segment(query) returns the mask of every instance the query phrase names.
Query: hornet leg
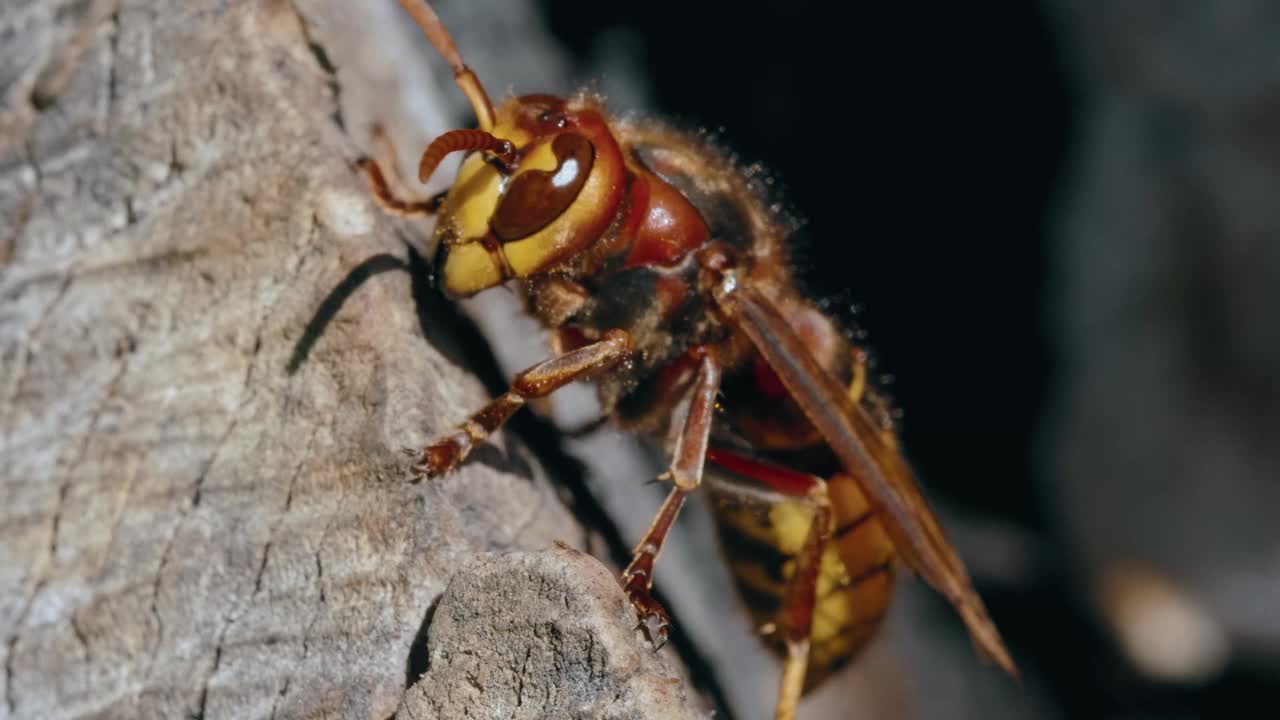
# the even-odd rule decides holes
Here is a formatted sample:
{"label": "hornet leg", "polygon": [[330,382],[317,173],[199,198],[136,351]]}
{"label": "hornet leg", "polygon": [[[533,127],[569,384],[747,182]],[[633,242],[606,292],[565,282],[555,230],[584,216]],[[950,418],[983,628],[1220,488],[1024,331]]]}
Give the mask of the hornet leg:
{"label": "hornet leg", "polygon": [[646,534],[635,548],[633,559],[622,575],[622,583],[642,623],[651,630],[650,635],[658,648],[665,643],[670,622],[666,611],[651,595],[655,562],[687,495],[700,485],[721,377],[721,368],[712,354],[703,347],[693,351],[700,356],[700,367],[692,389],[691,401],[678,439],[670,468],[666,474],[673,482],[673,486]]}
{"label": "hornet leg", "polygon": [[[396,159],[395,151],[381,126],[375,126],[372,130],[375,159],[366,157],[357,160],[357,167],[366,173],[372,194],[377,202],[390,213],[407,217],[425,217],[434,215],[443,203],[447,191],[438,194],[427,200],[404,200],[397,194],[406,187]],[[383,165],[387,168],[390,179],[396,189],[393,190],[382,170]]]}
{"label": "hornet leg", "polygon": [[530,399],[544,397],[567,384],[611,367],[624,359],[631,349],[631,338],[624,330],[614,329],[606,332],[601,340],[535,365],[516,376],[509,390],[476,413],[451,433],[424,448],[413,470],[418,479],[442,475],[457,466],[476,445],[484,442]]}

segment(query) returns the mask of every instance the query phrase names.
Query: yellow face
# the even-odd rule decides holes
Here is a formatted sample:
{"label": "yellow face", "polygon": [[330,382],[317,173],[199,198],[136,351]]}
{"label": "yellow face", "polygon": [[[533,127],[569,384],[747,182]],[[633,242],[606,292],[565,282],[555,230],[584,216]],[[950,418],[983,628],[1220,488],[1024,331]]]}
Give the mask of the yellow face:
{"label": "yellow face", "polygon": [[504,167],[479,152],[466,158],[441,210],[436,232],[439,248],[435,266],[445,291],[452,296],[468,296],[511,279],[528,277],[547,270],[593,243],[610,224],[618,209],[624,186],[622,155],[603,118],[595,109],[541,95],[511,99],[499,108],[492,134],[513,144],[519,151],[513,166]]}

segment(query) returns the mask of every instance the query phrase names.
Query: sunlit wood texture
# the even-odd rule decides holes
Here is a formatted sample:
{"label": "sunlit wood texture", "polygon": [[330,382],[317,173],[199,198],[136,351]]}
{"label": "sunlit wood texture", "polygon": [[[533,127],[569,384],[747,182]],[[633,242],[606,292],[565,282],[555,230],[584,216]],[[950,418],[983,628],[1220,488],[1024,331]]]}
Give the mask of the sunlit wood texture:
{"label": "sunlit wood texture", "polygon": [[[511,444],[441,483],[409,486],[403,447],[421,444],[487,399],[477,380],[426,338],[438,317],[416,307],[407,262],[422,271],[352,165],[368,130],[355,109],[373,102],[357,66],[335,68],[330,38],[367,34],[366,18],[346,2],[6,2],[0,16],[0,59],[8,84],[0,115],[0,548],[0,717],[389,717],[398,707],[409,674],[424,667],[411,648],[429,609],[458,564],[481,549],[549,548],[556,539],[579,545],[583,536],[523,450]],[[307,352],[294,356],[309,324],[320,311],[336,311]],[[641,703],[662,718],[676,711],[681,696],[655,681],[673,704]]]}

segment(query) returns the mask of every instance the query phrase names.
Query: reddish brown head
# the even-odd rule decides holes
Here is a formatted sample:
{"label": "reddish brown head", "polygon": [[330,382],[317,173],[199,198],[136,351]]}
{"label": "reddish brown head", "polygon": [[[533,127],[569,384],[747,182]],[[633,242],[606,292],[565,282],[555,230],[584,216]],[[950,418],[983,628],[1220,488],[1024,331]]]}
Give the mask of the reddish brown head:
{"label": "reddish brown head", "polygon": [[611,223],[623,198],[626,172],[621,152],[598,103],[586,96],[566,99],[548,95],[525,95],[507,100],[494,110],[480,83],[465,65],[444,28],[428,5],[420,0],[400,0],[445,59],[453,66],[459,85],[472,103],[480,130],[454,131],[440,137],[425,151],[419,174],[424,181],[447,152],[470,150],[438,216],[436,272],[446,293],[457,296],[470,295],[513,278],[528,277],[548,270],[594,243]]}

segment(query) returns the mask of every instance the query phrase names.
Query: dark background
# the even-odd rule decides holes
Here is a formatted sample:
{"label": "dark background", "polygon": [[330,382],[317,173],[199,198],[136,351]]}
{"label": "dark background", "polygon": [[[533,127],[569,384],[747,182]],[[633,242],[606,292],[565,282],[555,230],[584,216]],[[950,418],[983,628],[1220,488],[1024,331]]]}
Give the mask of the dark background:
{"label": "dark background", "polygon": [[1053,226],[1079,133],[1080,101],[1064,65],[1063,40],[1040,5],[1025,2],[864,4],[846,15],[815,3],[706,2],[595,3],[584,0],[546,0],[543,11],[551,30],[585,66],[598,56],[600,37],[625,37],[639,57],[656,111],[679,125],[715,129],[745,160],[764,163],[784,189],[786,200],[807,223],[798,244],[797,264],[813,294],[860,307],[854,322],[866,332],[880,371],[895,377],[888,389],[904,412],[903,427],[908,454],[931,494],[972,518],[1025,532],[1035,549],[1034,572],[980,586],[1024,670],[1067,717],[1220,717],[1247,703],[1277,704],[1277,692],[1266,674],[1236,660],[1216,679],[1187,686],[1144,679],[1117,650],[1082,590],[1075,553],[1040,478],[1043,423],[1058,374]]}
{"label": "dark background", "polygon": [[[1030,3],[989,3],[977,8],[930,7],[926,24],[910,6],[860,7],[853,16],[768,11],[762,3],[649,2],[643,5],[559,1],[546,4],[551,28],[572,51],[585,54],[603,29],[620,25],[635,30],[657,111],[682,126],[713,128],[748,162],[760,162],[773,173],[788,203],[806,222],[797,244],[797,266],[815,296],[836,298],[841,312],[857,304],[856,324],[866,331],[882,372],[895,376],[888,389],[905,410],[904,425],[921,473],[953,502],[1041,525],[1036,499],[1026,479],[1036,423],[1051,368],[1043,334],[1045,216],[1065,154],[1071,125],[1071,102],[1043,21]],[[969,468],[958,488],[947,481],[955,467]]]}

